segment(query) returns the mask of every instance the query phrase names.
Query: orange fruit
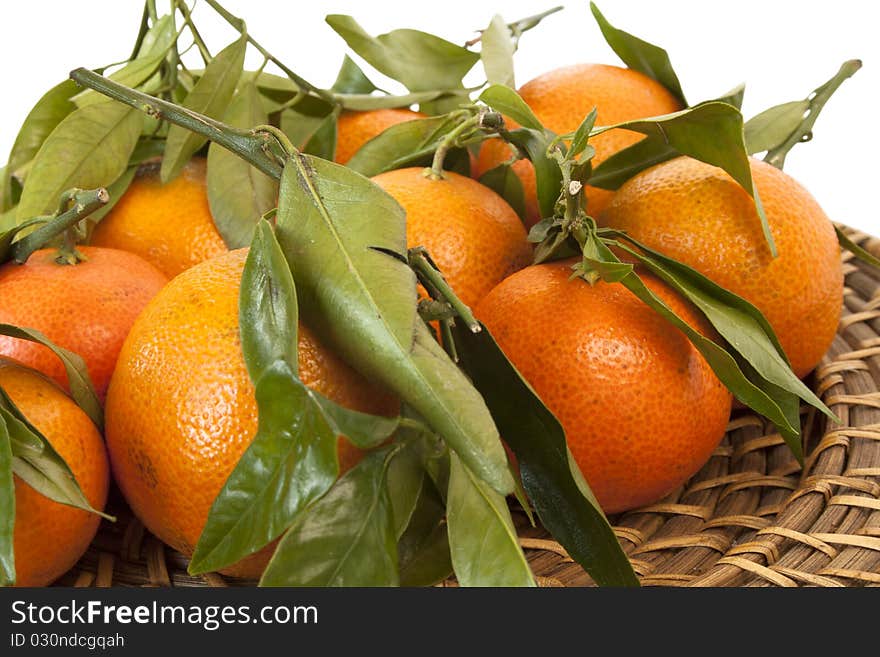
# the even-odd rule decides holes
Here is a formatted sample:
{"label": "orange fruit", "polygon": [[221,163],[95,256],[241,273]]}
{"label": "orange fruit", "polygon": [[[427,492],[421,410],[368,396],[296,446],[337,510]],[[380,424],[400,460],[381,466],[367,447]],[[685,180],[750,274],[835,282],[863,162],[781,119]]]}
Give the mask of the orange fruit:
{"label": "orange fruit", "polygon": [[364,144],[392,126],[403,122],[426,117],[426,115],[406,108],[392,108],[363,111],[343,111],[337,120],[337,140],[335,161],[342,164],[346,164]]}
{"label": "orange fruit", "polygon": [[444,172],[442,180],[426,176],[426,168],[412,167],[389,171],[375,176],[371,179],[392,196],[406,211],[407,241],[410,247],[424,246],[440,268],[448,283],[466,305],[474,305],[500,281],[530,262],[531,248],[521,221],[513,209],[494,191],[470,178],[451,172]]}
{"label": "orange fruit", "polygon": [[[88,259],[74,265],[56,263],[57,250],[51,249],[37,250],[23,266],[10,262],[0,266],[0,321],[38,330],[55,343],[82,356],[99,398],[104,399],[117,356],[129,329],[144,306],[167,282],[166,276],[139,256],[125,251],[95,247],[79,247],[79,251]],[[66,388],[69,382],[63,364],[48,348],[33,342],[0,335],[0,353],[16,359],[46,374]]]}
{"label": "orange fruit", "polygon": [[830,346],[837,329],[842,306],[843,277],[839,249],[833,225],[811,194],[789,175],[758,159],[751,159],[752,176],[761,199],[779,256],[772,258],[752,199],[724,170],[683,156],[647,169],[623,184],[599,219],[599,224],[624,230],[644,244],[693,267],[723,287],[745,298],[761,310],[775,331],[796,375],[803,377],[813,369]]}
{"label": "orange fruit", "polygon": [[[258,415],[253,386],[246,371],[239,334],[238,295],[247,249],[238,249],[206,261],[179,275],[149,304],[135,324],[124,345],[110,386],[105,413],[105,432],[115,479],[134,513],[153,534],[187,556],[193,552],[213,502],[256,432]],[[299,377],[304,383],[340,404],[356,410],[378,414],[396,414],[399,402],[380,388],[360,377],[301,323],[299,334]],[[265,549],[223,571],[233,575],[255,578],[262,572],[270,555]],[[343,471],[358,461],[362,453],[341,439],[338,450]]]}
{"label": "orange fruit", "polygon": [[[605,126],[636,119],[666,114],[682,109],[681,103],[661,84],[638,71],[604,64],[576,64],[549,71],[524,84],[518,92],[544,126],[557,134],[572,133],[595,106],[597,110],[596,126]],[[643,139],[641,134],[617,128],[589,140],[596,152],[592,162],[594,167],[615,153]],[[541,219],[537,202],[534,167],[524,159],[513,166],[522,181],[526,198],[527,224],[531,226]],[[510,159],[515,151],[498,138],[483,143],[478,156],[477,176]],[[586,186],[587,212],[594,216],[605,206],[613,192],[590,186]],[[506,119],[509,130],[520,126]]]}
{"label": "orange fruit", "polygon": [[[106,452],[99,432],[85,413],[52,381],[40,373],[10,359],[0,357],[0,385],[30,422],[40,431],[69,466],[86,498],[94,509],[103,510],[107,499],[109,484],[109,468]],[[87,549],[97,531],[100,521],[99,515],[55,502],[44,496],[16,476],[14,480],[15,494],[15,520],[13,536],[17,586],[42,587],[50,584],[74,566]]]}
{"label": "orange fruit", "polygon": [[[733,397],[685,335],[618,283],[599,282],[592,286],[580,279],[570,279],[572,260],[530,266],[504,280],[479,303],[474,313],[486,325],[508,357],[563,426],[571,453],[606,513],[620,512],[655,502],[682,485],[704,465],[725,434]],[[700,333],[710,334],[711,329],[697,311],[655,277],[644,275],[645,284]]]}
{"label": "orange fruit", "polygon": [[96,226],[89,241],[93,245],[121,249],[138,254],[171,278],[189,267],[228,250],[214,223],[208,203],[206,181],[206,160],[202,157],[194,157],[184,167],[179,176],[163,185],[159,177],[160,163],[151,162],[140,167],[131,185],[108,214]]}

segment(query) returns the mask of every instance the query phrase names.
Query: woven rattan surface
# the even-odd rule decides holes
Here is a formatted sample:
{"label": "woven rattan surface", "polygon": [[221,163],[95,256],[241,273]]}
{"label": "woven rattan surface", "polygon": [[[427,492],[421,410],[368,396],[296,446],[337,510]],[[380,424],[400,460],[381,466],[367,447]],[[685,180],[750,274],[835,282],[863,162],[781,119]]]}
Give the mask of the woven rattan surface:
{"label": "woven rattan surface", "polygon": [[[772,427],[746,411],[732,416],[725,439],[702,470],[681,489],[655,505],[609,518],[643,586],[798,586],[847,587],[880,585],[880,272],[844,253],[842,257],[846,280],[839,333],[827,354],[808,382],[843,422],[839,425],[826,422],[824,416],[811,411],[802,413],[807,457],[801,469]],[[186,573],[186,558],[157,541],[129,511],[116,493],[108,506],[118,517],[117,523],[104,523],[86,555],[56,584],[70,586],[215,586],[255,584],[214,575],[194,578]],[[590,586],[591,579],[541,527],[531,527],[522,512],[514,512],[523,546],[541,586]],[[880,239],[847,229],[850,238],[880,257]]]}

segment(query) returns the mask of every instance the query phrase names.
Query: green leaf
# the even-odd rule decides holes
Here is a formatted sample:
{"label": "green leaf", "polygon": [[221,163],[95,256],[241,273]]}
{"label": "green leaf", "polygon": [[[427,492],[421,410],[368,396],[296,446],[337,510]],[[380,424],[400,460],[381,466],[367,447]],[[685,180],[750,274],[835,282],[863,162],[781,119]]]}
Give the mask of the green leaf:
{"label": "green leaf", "polygon": [[331,14],[325,20],[335,32],[345,40],[349,47],[382,74],[400,82],[411,91],[418,91],[460,88],[462,79],[473,67],[479,59],[479,55],[457,45],[430,34],[412,29],[400,29],[374,37],[370,35],[350,16]]}
{"label": "green leaf", "polygon": [[256,383],[256,396],[259,413],[258,429],[253,441],[241,458],[214,502],[189,567],[189,572],[196,574],[223,568],[260,549],[282,534],[293,522],[307,514],[306,507],[329,490],[338,476],[337,438],[310,392],[297,378],[287,363],[279,359],[265,369]]}
{"label": "green leaf", "polygon": [[[277,182],[251,165],[234,153],[212,141],[208,149],[206,182],[211,214],[218,231],[231,250],[249,245],[254,233],[254,227],[265,212],[275,207],[278,187]],[[232,100],[224,116],[224,122],[236,128],[246,129],[268,123],[268,118],[260,102],[256,86],[251,81],[241,87]]]}
{"label": "green leaf", "polygon": [[280,125],[282,130],[296,147],[301,149],[311,138],[329,116],[333,116],[333,107],[321,99],[306,97],[296,104],[295,108],[289,108],[282,111],[280,117]]}
{"label": "green leaf", "polygon": [[239,322],[244,358],[250,378],[256,384],[266,370],[272,368],[279,359],[286,363],[295,377],[298,373],[298,308],[295,285],[287,262],[270,224],[265,220],[260,220],[254,233],[242,276],[239,303]]}
{"label": "green leaf", "polygon": [[871,253],[851,240],[841,228],[841,227],[835,224],[835,230],[840,246],[854,254],[860,260],[875,267],[880,268],[880,260]]}
{"label": "green leaf", "polygon": [[283,537],[261,579],[260,586],[305,586],[374,587],[398,585],[397,553],[392,510],[385,483],[389,460],[389,449],[371,452],[356,466],[342,477],[324,496],[309,507]]}
{"label": "green leaf", "polygon": [[601,162],[592,172],[589,178],[589,185],[609,190],[615,190],[632,177],[650,167],[674,158],[680,155],[676,148],[659,139],[646,138],[616,153]]}
{"label": "green leaf", "polygon": [[305,153],[331,161],[335,159],[337,138],[337,123],[338,113],[335,111],[329,114],[319,123],[314,132],[305,144],[302,150]]}
{"label": "green leaf", "polygon": [[809,101],[803,100],[786,103],[772,107],[751,118],[744,126],[746,146],[749,153],[756,153],[770,150],[783,144],[788,138],[801,124],[810,106]]}
{"label": "green leaf", "polygon": [[413,105],[441,99],[449,95],[449,90],[429,90],[399,95],[392,95],[337,94],[336,99],[343,109],[355,111],[366,111],[378,109],[409,107]]}
{"label": "green leaf", "polygon": [[[213,118],[218,118],[223,116],[242,75],[247,42],[246,35],[242,35],[239,39],[220,51],[207,65],[202,75],[184,101],[183,106],[188,109]],[[178,125],[172,125],[169,130],[166,142],[165,155],[161,164],[160,178],[163,183],[175,178],[192,155],[207,142],[207,138]]]}
{"label": "green leaf", "polygon": [[492,19],[488,27],[482,32],[480,56],[488,83],[503,85],[511,88],[515,88],[513,57],[516,47],[509,28],[501,16],[496,14]]}
{"label": "green leaf", "polygon": [[0,323],[0,334],[41,344],[50,349],[63,363],[68,379],[72,398],[89,417],[99,429],[103,429],[103,411],[90,378],[84,361],[80,355],[56,345],[40,332],[33,329],[18,327],[10,324]]}
{"label": "green leaf", "polygon": [[16,577],[14,549],[15,499],[15,486],[12,465],[12,457],[9,433],[2,415],[0,415],[0,508],[3,512],[0,516],[0,587],[14,585]]}
{"label": "green leaf", "polygon": [[[145,38],[144,47],[137,57],[126,64],[122,68],[107,77],[129,88],[138,88],[152,77],[165,59],[176,38],[173,19],[170,15],[164,15],[151,28],[148,33],[149,39]],[[90,104],[103,101],[105,97],[94,90],[86,89],[71,99],[79,107],[84,107]],[[147,88],[145,92],[152,92],[153,88]],[[158,78],[154,81],[158,83]]]}
{"label": "green leaf", "polygon": [[607,43],[628,67],[645,74],[663,85],[686,107],[687,103],[678,78],[671,64],[666,50],[645,41],[611,25],[601,13],[595,3],[591,2],[590,7],[593,14]]}
{"label": "green leaf", "polygon": [[456,577],[460,585],[467,587],[495,587],[536,586],[535,580],[521,547],[505,498],[489,488],[477,477],[453,454],[447,502],[447,517],[450,551]]}
{"label": "green leaf", "polygon": [[393,513],[395,534],[396,540],[400,538],[409,526],[423,489],[424,485],[431,485],[425,472],[419,447],[419,436],[401,442],[402,446],[392,458],[389,464],[386,484]]}
{"label": "green leaf", "polygon": [[[759,196],[752,179],[749,156],[746,150],[742,115],[738,109],[726,103],[715,101],[708,101],[687,109],[659,117],[625,122],[611,126],[598,127],[591,132],[592,137],[612,129],[621,128],[641,133],[654,140],[675,148],[677,152],[723,169],[748,193],[752,196],[761,222],[763,234],[773,256],[778,255]],[[592,177],[590,183],[595,183]]]}
{"label": "green leaf", "polygon": [[508,133],[509,140],[526,152],[535,169],[537,195],[538,203],[542,218],[553,216],[556,203],[560,196],[562,181],[561,170],[557,161],[547,156],[547,152],[550,142],[546,133],[525,129],[519,129]]}
{"label": "green leaf", "polygon": [[486,399],[507,444],[516,456],[525,490],[533,504],[543,525],[579,564],[602,586],[638,586],[638,580],[609,523],[570,457],[561,425],[506,357],[486,328],[475,334],[461,327],[455,326],[455,341],[462,366]]}
{"label": "green leaf", "polygon": [[480,94],[479,99],[493,109],[511,118],[523,127],[538,131],[544,131],[544,127],[532,111],[515,90],[507,86],[496,84],[492,84]]}
{"label": "green leaf", "polygon": [[78,90],[76,83],[68,79],[53,87],[42,96],[27,115],[18,132],[2,177],[3,201],[0,210],[7,211],[12,205],[10,185],[12,176],[16,176],[19,169],[33,160],[46,139],[64,118],[77,108],[70,99]]}
{"label": "green leaf", "polygon": [[410,517],[408,526],[398,541],[398,551],[400,582],[401,586],[412,587],[431,586],[447,578],[453,573],[446,519],[446,511],[443,501],[434,487],[425,481]]}
{"label": "green leaf", "polygon": [[[597,111],[595,106],[584,119],[575,132],[572,138],[567,155],[570,158],[577,158],[588,149],[588,140],[595,123],[597,115]],[[581,159],[590,159],[595,151],[588,153],[588,156]]]}
{"label": "green leaf", "polygon": [[79,486],[73,473],[65,461],[57,452],[42,433],[28,421],[4,391],[0,387],[0,414],[7,431],[11,447],[13,472],[27,484],[42,495],[58,503],[110,518],[105,514],[93,508]]}
{"label": "green leaf", "polygon": [[369,79],[358,65],[347,55],[345,55],[339,72],[331,90],[336,93],[345,94],[370,94],[378,89]]}
{"label": "green leaf", "polygon": [[487,171],[479,178],[479,182],[498,193],[517,213],[521,219],[525,217],[525,197],[522,183],[510,165],[502,164]]}
{"label": "green leaf", "polygon": [[54,211],[63,192],[74,187],[89,189],[109,186],[125,172],[131,155],[138,140],[144,116],[137,110],[112,100],[108,100],[75,110],[59,123],[42,145],[34,160],[27,179],[17,211],[18,223]]}
{"label": "green leaf", "polygon": [[351,365],[369,379],[382,382],[414,408],[436,433],[440,434],[474,471],[500,493],[507,494],[514,488],[498,433],[481,396],[447,355],[417,314],[416,276],[408,266],[404,212],[396,201],[371,181],[347,167],[295,152],[283,170],[276,226],[277,236],[293,273],[303,318]]}
{"label": "green leaf", "polygon": [[413,166],[430,158],[445,136],[456,127],[456,122],[445,115],[407,121],[391,126],[364,144],[347,163],[348,167],[366,176],[371,177],[383,172],[408,166]]}
{"label": "green leaf", "polygon": [[335,434],[345,436],[352,444],[361,449],[371,449],[380,445],[388,440],[399,427],[401,418],[379,416],[352,410],[342,406],[325,397],[316,391],[311,390],[312,397],[320,406],[325,419],[333,429]]}
{"label": "green leaf", "polygon": [[36,225],[44,223],[44,218],[36,218],[19,225],[14,223],[14,208],[11,213],[7,215],[8,221],[4,222],[0,220],[0,264],[4,263],[10,260],[13,255],[13,251],[12,247],[20,233],[24,233],[26,229]]}

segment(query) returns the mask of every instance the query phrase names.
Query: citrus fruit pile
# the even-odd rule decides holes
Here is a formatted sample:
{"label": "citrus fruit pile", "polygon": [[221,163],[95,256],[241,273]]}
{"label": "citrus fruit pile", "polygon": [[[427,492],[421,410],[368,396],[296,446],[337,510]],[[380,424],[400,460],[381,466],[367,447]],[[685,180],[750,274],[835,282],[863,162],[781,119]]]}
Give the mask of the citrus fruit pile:
{"label": "citrus fruit pile", "polygon": [[[836,226],[806,189],[781,169],[787,152],[809,134],[827,98],[860,67],[855,60],[806,97],[744,120],[741,91],[696,103],[687,100],[664,50],[611,25],[594,4],[591,11],[617,62],[565,62],[517,87],[513,82],[516,45],[557,10],[508,23],[498,16],[464,47],[414,29],[371,36],[350,16],[330,15],[326,21],[365,64],[402,85],[403,93],[383,92],[348,55],[332,88],[316,87],[260,45],[228,11],[217,11],[242,35],[212,56],[188,14],[183,29],[149,3],[132,58],[100,74],[80,68],[42,97],[21,127],[0,184],[0,584],[49,586],[77,562],[97,533],[111,486],[150,532],[189,559],[190,573],[218,572],[266,585],[351,586],[432,585],[453,575],[464,586],[532,586],[536,583],[510,515],[511,504],[529,510],[600,585],[634,585],[638,581],[611,528],[615,515],[654,504],[683,486],[717,450],[732,416],[748,408],[773,423],[797,459],[804,459],[798,408],[804,403],[836,420],[807,384],[837,331],[844,291]],[[184,32],[197,43],[202,65],[184,64],[176,44]],[[475,89],[462,81],[481,61],[487,78]],[[267,60],[257,71],[244,68],[249,47]]]}

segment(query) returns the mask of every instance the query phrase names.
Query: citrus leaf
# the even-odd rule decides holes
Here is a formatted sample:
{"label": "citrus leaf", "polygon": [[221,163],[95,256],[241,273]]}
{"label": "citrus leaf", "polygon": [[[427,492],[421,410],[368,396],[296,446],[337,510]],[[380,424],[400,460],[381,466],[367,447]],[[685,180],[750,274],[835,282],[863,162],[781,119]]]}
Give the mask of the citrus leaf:
{"label": "citrus leaf", "polygon": [[108,518],[109,516],[93,508],[79,486],[73,473],[65,461],[41,432],[29,422],[4,391],[0,387],[0,415],[7,430],[11,448],[13,472],[27,484],[42,495],[58,503],[76,508]]}
{"label": "citrus leaf", "polygon": [[81,356],[59,346],[55,344],[37,330],[18,327],[10,324],[0,323],[0,334],[41,344],[50,349],[63,363],[68,379],[72,398],[89,417],[99,429],[103,429],[103,411],[90,378],[84,361]]}
{"label": "citrus leaf", "polygon": [[391,126],[365,143],[347,163],[348,167],[368,177],[387,171],[413,165],[431,157],[442,140],[456,126],[456,122],[445,116],[409,120]]}
{"label": "citrus leaf", "polygon": [[678,153],[724,169],[754,199],[756,210],[760,219],[763,233],[771,253],[775,257],[777,252],[761,201],[752,179],[749,156],[746,150],[742,115],[737,108],[726,103],[712,100],[681,111],[657,117],[624,122],[610,126],[596,127],[590,135],[595,136],[612,129],[622,128],[640,133],[674,148]]}
{"label": "citrus leaf", "polygon": [[32,161],[46,139],[63,119],[77,108],[70,100],[78,91],[78,86],[73,81],[68,79],[53,87],[40,98],[26,117],[19,130],[9,156],[2,179],[4,193],[3,204],[0,209],[4,211],[12,207],[10,185],[12,176],[16,176],[18,169]]}
{"label": "citrus leaf", "polygon": [[370,379],[380,381],[406,401],[475,471],[500,493],[508,494],[513,488],[499,434],[481,396],[438,344],[431,332],[417,316],[416,277],[407,264],[404,211],[395,200],[371,181],[347,167],[295,152],[283,169],[276,225],[277,236],[293,273],[303,318],[348,362]]}
{"label": "citrus leaf", "polygon": [[628,180],[640,172],[650,167],[681,155],[676,149],[662,140],[647,138],[639,141],[631,146],[615,153],[601,162],[592,172],[589,178],[589,185],[609,190],[615,190]]}
{"label": "citrus leaf", "polygon": [[[597,113],[595,106],[584,119],[579,126],[572,137],[567,156],[570,158],[576,158],[587,150],[590,133],[595,124]],[[594,153],[594,150],[589,156],[582,159],[590,159]]]}
{"label": "citrus leaf", "polygon": [[256,396],[259,416],[257,433],[215,500],[189,566],[189,572],[194,574],[218,570],[260,549],[279,536],[299,518],[310,515],[305,509],[329,490],[338,476],[337,438],[308,389],[297,379],[287,362],[279,360],[264,369],[256,383]]}
{"label": "citrus leaf", "polygon": [[354,111],[366,111],[380,109],[408,107],[415,104],[425,103],[443,98],[449,94],[449,90],[427,90],[407,94],[397,95],[388,94],[384,95],[346,94],[341,93],[336,95],[336,99],[340,104],[342,108]]}
{"label": "citrus leaf", "polygon": [[[247,42],[246,34],[241,37],[218,53],[207,65],[204,72],[182,104],[187,109],[215,118],[223,116],[242,75]],[[192,155],[207,142],[206,138],[176,124],[170,127],[166,141],[165,154],[162,161],[160,176],[163,183],[175,178]]]}
{"label": "citrus leaf", "polygon": [[744,126],[747,150],[751,154],[770,150],[783,144],[788,138],[801,124],[810,106],[809,101],[803,100],[781,104],[765,110],[747,121]]}
{"label": "citrus leaf", "polygon": [[513,170],[510,165],[502,164],[487,171],[479,178],[479,182],[498,193],[517,213],[521,219],[525,217],[525,197],[522,182]]}
{"label": "citrus leaf", "polygon": [[[148,32],[149,38],[145,38],[141,54],[107,77],[128,87],[136,88],[140,86],[151,78],[165,59],[176,38],[173,19],[170,15],[165,15],[154,24]],[[101,102],[104,98],[100,93],[90,89],[85,89],[71,100],[80,108],[96,102]],[[149,93],[153,89],[144,89]]]}
{"label": "citrus leaf", "polygon": [[773,329],[759,309],[744,299],[723,288],[692,268],[629,238],[624,238],[634,243],[642,254],[638,256],[639,260],[701,310],[722,338],[767,382],[792,394],[818,409],[831,419],[837,421],[836,417],[803,382],[791,370],[789,362]]}
{"label": "citrus leaf", "polygon": [[[254,233],[254,227],[260,218],[277,203],[277,182],[216,142],[212,142],[208,149],[206,183],[211,214],[218,231],[229,249],[235,249],[249,245]],[[260,102],[256,86],[251,81],[242,85],[232,100],[224,116],[224,122],[236,128],[246,129],[268,123],[268,118]]]}
{"label": "citrus leaf", "polygon": [[744,98],[745,88],[745,84],[740,84],[735,87],[725,94],[715,99],[715,100],[732,105],[738,109],[741,110]]}
{"label": "citrus leaf", "polygon": [[668,89],[684,106],[688,106],[678,78],[671,64],[666,50],[650,43],[612,26],[601,13],[595,3],[591,1],[590,8],[607,43],[628,67],[645,74],[658,82]]}
{"label": "citrus leaf", "polygon": [[840,246],[854,254],[860,260],[875,267],[880,268],[880,260],[871,253],[851,240],[841,228],[840,226],[836,225],[834,227]]}
{"label": "citrus leaf", "polygon": [[547,155],[547,151],[550,141],[546,133],[525,129],[518,129],[507,134],[509,140],[526,152],[535,169],[538,204],[542,217],[549,217],[553,216],[556,203],[559,198],[562,184],[561,170],[558,163]]}
{"label": "citrus leaf", "polygon": [[286,363],[295,377],[298,373],[298,306],[294,281],[285,257],[270,225],[266,220],[260,220],[255,230],[242,275],[239,302],[239,322],[243,355],[251,381],[255,383],[279,360]]}
{"label": "citrus leaf", "polygon": [[487,81],[491,84],[497,84],[515,88],[513,56],[516,48],[510,29],[501,16],[496,14],[491,20],[489,25],[481,34],[481,47],[480,56],[486,76]]}
{"label": "citrus leaf", "polygon": [[400,29],[374,37],[369,35],[351,16],[332,14],[324,19],[336,33],[343,38],[351,49],[381,73],[401,83],[411,91],[460,88],[462,79],[473,67],[479,59],[479,54],[430,34],[413,29]]}
{"label": "citrus leaf", "polygon": [[295,107],[283,110],[280,115],[280,125],[282,130],[297,148],[302,148],[309,140],[328,117],[333,115],[333,108],[322,100],[309,97],[299,102]]}
{"label": "citrus leaf", "polygon": [[392,510],[385,484],[390,452],[387,448],[367,454],[361,462],[346,474],[320,499],[308,508],[282,538],[260,581],[260,586],[306,586],[373,587],[398,585],[397,553]]}
{"label": "citrus leaf", "polygon": [[392,458],[389,465],[386,482],[394,520],[394,528],[395,536],[398,541],[409,525],[425,484],[432,485],[426,481],[427,476],[422,463],[422,457],[418,448],[419,437],[416,436],[402,442],[402,446]]}
{"label": "citrus leaf", "polygon": [[422,487],[405,531],[398,541],[398,551],[400,582],[401,586],[414,587],[431,586],[445,579],[453,573],[446,519],[446,510],[443,502],[435,488],[426,481]]}
{"label": "citrus leaf", "polygon": [[331,89],[333,92],[349,94],[370,94],[378,89],[369,79],[358,65],[346,54],[336,79]]}
{"label": "citrus leaf", "polygon": [[0,415],[0,511],[0,568],[0,587],[14,585],[16,577],[14,547],[15,501],[15,486],[12,465],[12,457],[9,433],[4,420]]}
{"label": "citrus leaf", "polygon": [[317,126],[315,130],[303,147],[302,151],[308,154],[328,160],[334,160],[336,154],[337,132],[337,123],[338,113],[335,111],[327,115]]}
{"label": "citrus leaf", "polygon": [[579,564],[602,586],[638,586],[638,580],[609,523],[583,479],[579,469],[571,463],[562,426],[506,357],[486,328],[475,334],[456,325],[454,336],[461,364],[486,399],[507,444],[516,456],[524,487],[543,525]]}
{"label": "citrus leaf", "polygon": [[139,111],[111,100],[106,100],[74,111],[61,121],[43,143],[31,166],[17,211],[17,220],[21,222],[54,211],[61,194],[70,188],[94,189],[108,186],[125,172],[131,155],[138,140],[143,122],[143,116]]}
{"label": "citrus leaf", "polygon": [[352,410],[340,405],[325,397],[316,391],[312,390],[312,397],[319,405],[325,418],[336,434],[346,437],[352,444],[361,449],[371,449],[385,442],[393,435],[400,425],[400,418],[379,416]]}
{"label": "citrus leaf", "polygon": [[462,587],[509,587],[536,586],[535,580],[518,540],[518,536],[505,498],[489,488],[464,465],[454,453],[451,457],[451,467],[447,505],[448,532],[451,558],[456,578]]}
{"label": "citrus leaf", "polygon": [[523,127],[538,131],[543,131],[544,127],[525,102],[514,89],[503,85],[493,84],[488,87],[480,94],[479,99],[493,109],[511,118]]}

